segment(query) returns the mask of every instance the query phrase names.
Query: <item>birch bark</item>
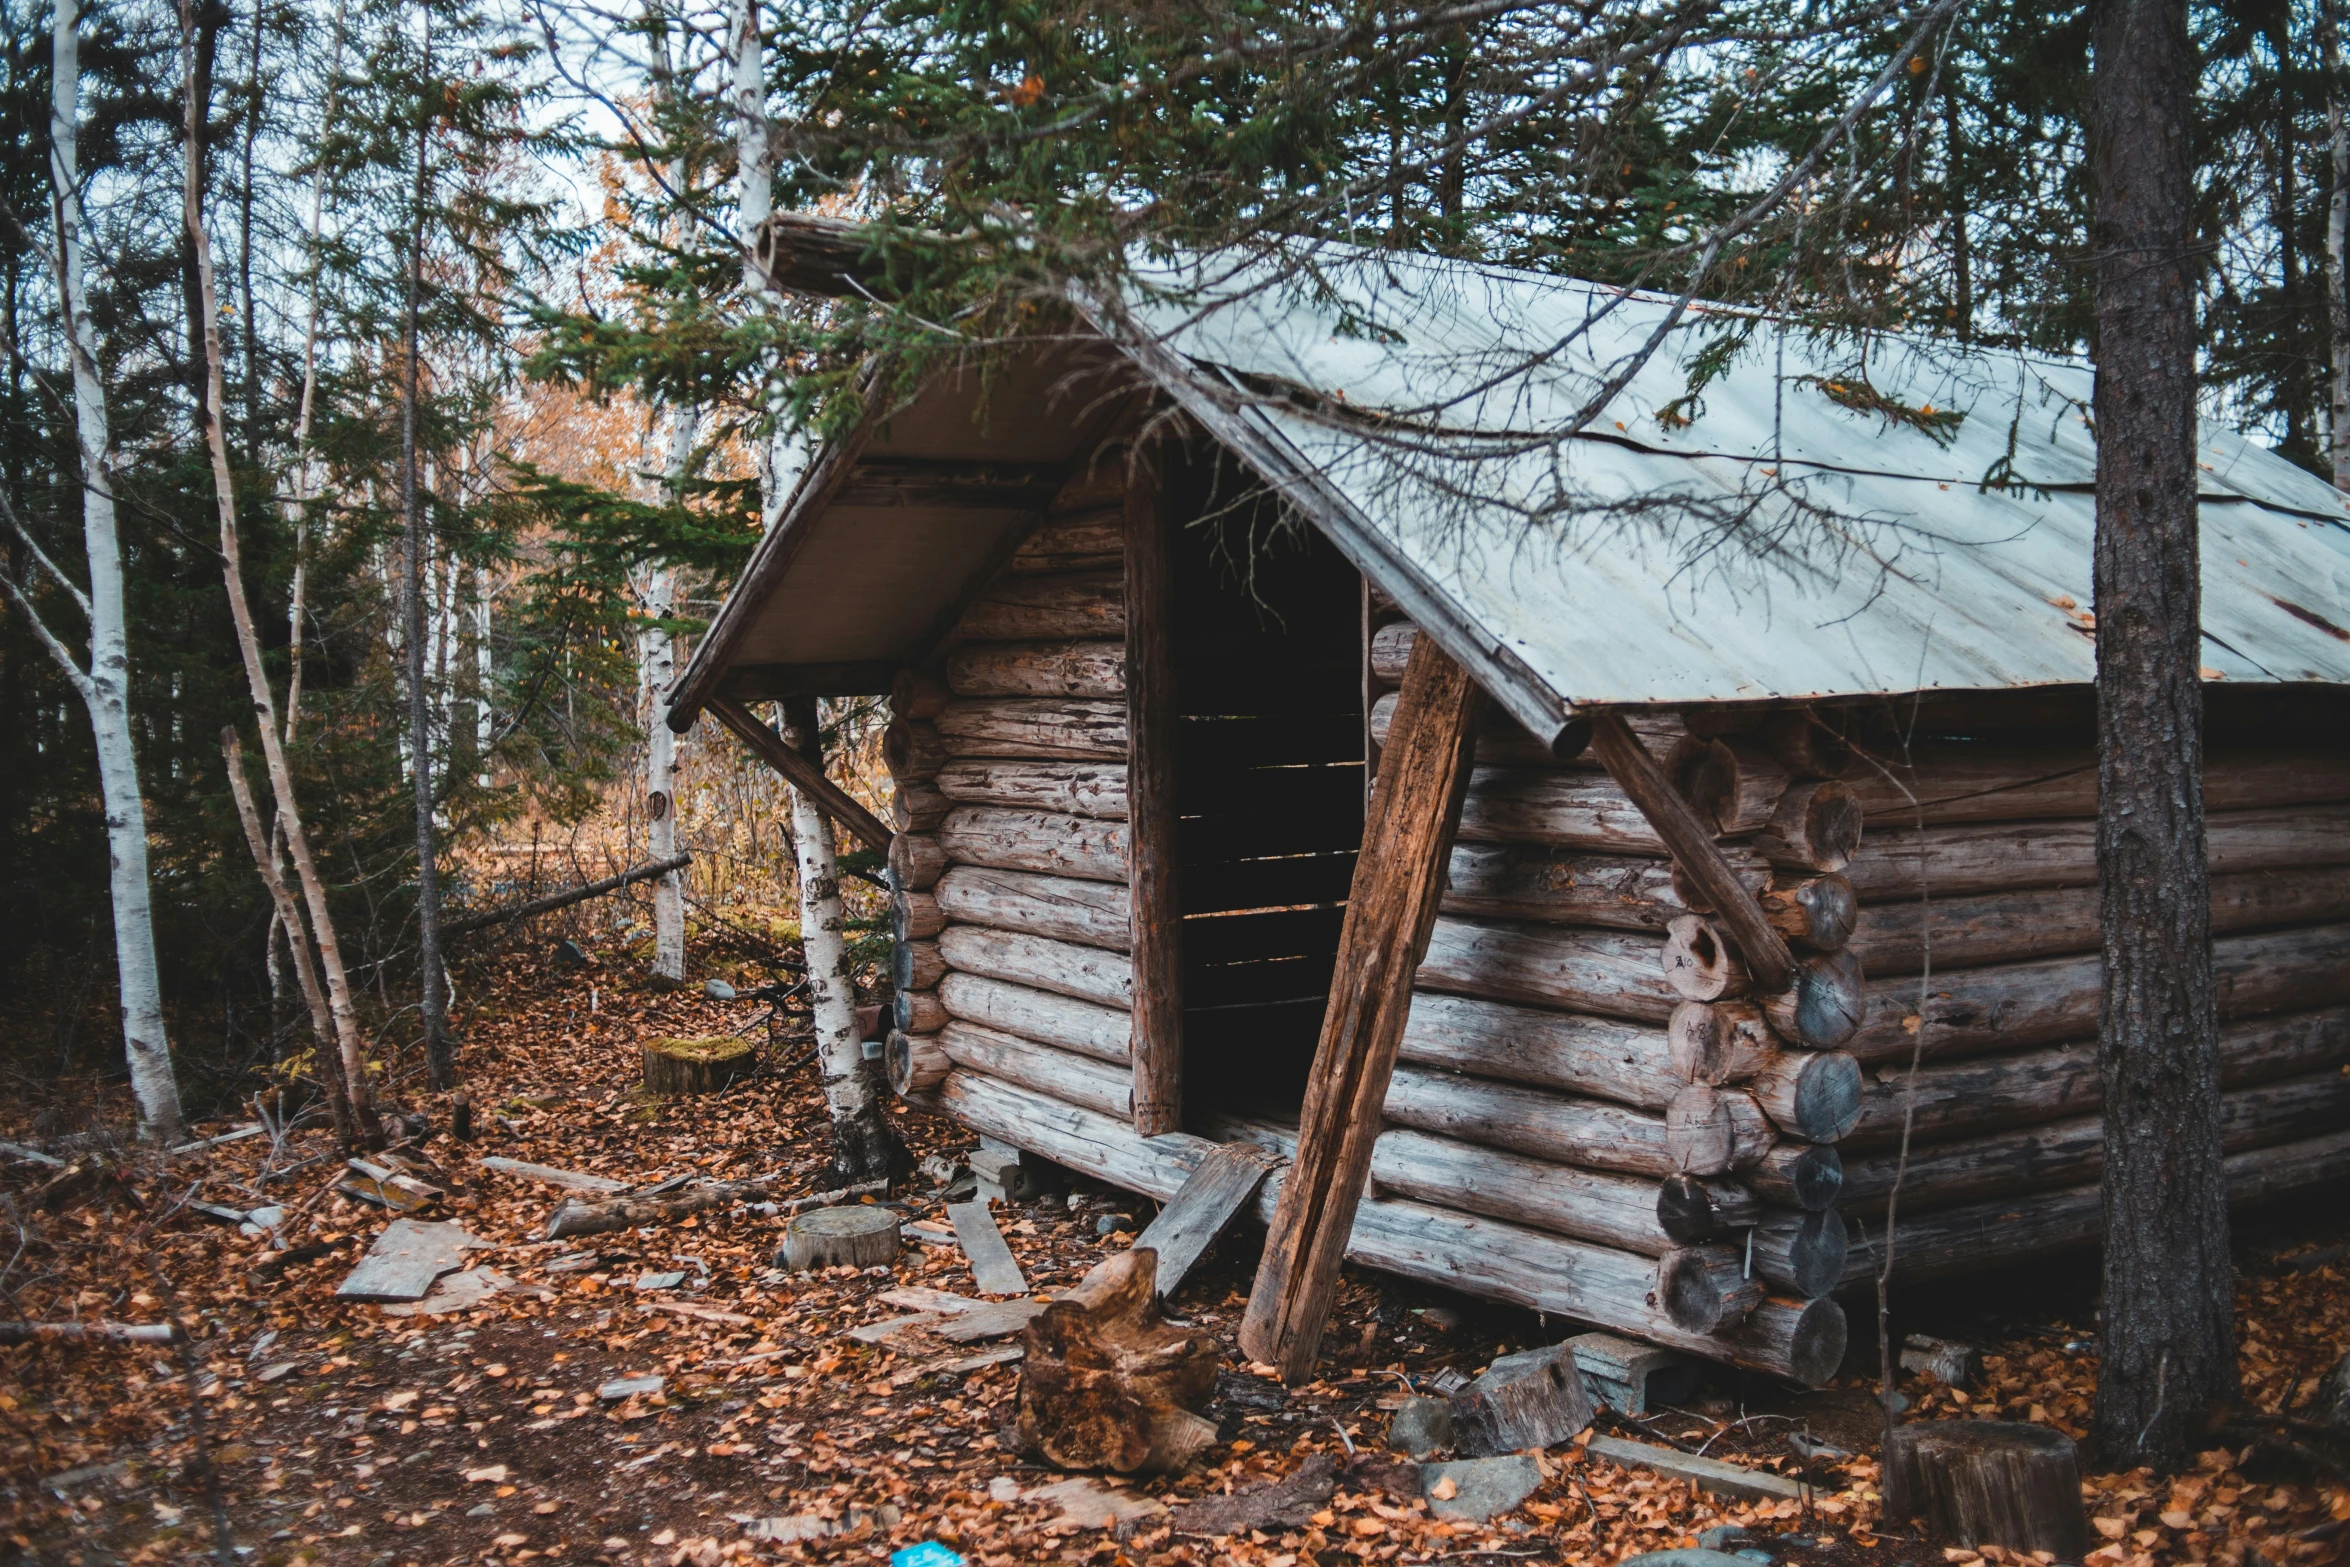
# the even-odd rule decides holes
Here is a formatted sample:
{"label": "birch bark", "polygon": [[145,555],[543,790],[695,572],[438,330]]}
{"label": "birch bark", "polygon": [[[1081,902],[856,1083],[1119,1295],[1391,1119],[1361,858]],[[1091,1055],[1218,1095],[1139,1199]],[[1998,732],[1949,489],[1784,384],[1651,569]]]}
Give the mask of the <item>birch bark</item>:
{"label": "birch bark", "polygon": [[86,674],[66,661],[91,718],[106,823],[119,987],[127,1064],[143,1128],[148,1135],[169,1142],[185,1130],[164,1023],[151,908],[146,824],[129,713],[129,666],[123,561],[110,474],[111,447],[107,406],[87,299],[84,248],[85,226],[77,164],[79,108],[77,0],[55,0],[53,20],[53,88],[50,147],[58,283],[68,331],[83,482],[83,524],[89,583],[90,666]]}
{"label": "birch bark", "polygon": [[[232,475],[225,443],[222,353],[213,262],[202,216],[201,165],[202,120],[192,91],[184,99],[183,217],[195,264],[203,326],[205,396],[202,411],[213,476],[227,596],[260,736],[278,824],[296,866],[326,982],[327,1010],[333,1026],[348,1112],[338,1110],[337,1121],[365,1140],[379,1137],[355,1007],[325,891],[298,807],[273,694],[264,665],[243,577]],[[307,958],[298,942],[299,922],[287,926],[299,969],[307,975]],[[187,0],[181,0],[183,39],[193,39],[192,14]],[[278,881],[273,853],[263,868],[265,881]]]}

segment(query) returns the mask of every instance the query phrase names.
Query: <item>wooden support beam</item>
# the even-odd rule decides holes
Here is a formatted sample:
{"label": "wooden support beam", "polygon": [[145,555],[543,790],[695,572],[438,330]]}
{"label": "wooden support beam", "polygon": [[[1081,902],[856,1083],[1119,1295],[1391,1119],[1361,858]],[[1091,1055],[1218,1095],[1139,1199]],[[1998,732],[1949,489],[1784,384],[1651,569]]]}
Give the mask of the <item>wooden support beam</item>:
{"label": "wooden support beam", "polygon": [[1470,773],[1481,693],[1469,674],[1425,637],[1413,651],[1377,777],[1342,932],[1327,1009],[1301,1115],[1296,1159],[1284,1183],[1239,1336],[1251,1358],[1274,1365],[1285,1382],[1304,1381],[1311,1373],[1368,1172],[1418,967],[1429,940]]}
{"label": "wooden support beam", "polygon": [[1661,838],[1681,868],[1715,910],[1715,917],[1736,945],[1758,990],[1774,994],[1787,990],[1795,980],[1792,954],[1742,877],[1735,871],[1713,838],[1620,713],[1603,711],[1592,714],[1592,751]]}
{"label": "wooden support beam", "polygon": [[1134,1031],[1132,1121],[1137,1133],[1148,1137],[1182,1129],[1182,994],[1181,911],[1178,893],[1176,765],[1178,746],[1173,639],[1173,524],[1167,515],[1158,476],[1137,464],[1125,494],[1126,703],[1128,740],[1129,868]]}
{"label": "wooden support beam", "polygon": [[866,809],[827,777],[821,768],[787,745],[780,736],[729,697],[712,697],[706,708],[790,783],[810,795],[827,816],[848,829],[867,846],[886,856],[894,834]]}

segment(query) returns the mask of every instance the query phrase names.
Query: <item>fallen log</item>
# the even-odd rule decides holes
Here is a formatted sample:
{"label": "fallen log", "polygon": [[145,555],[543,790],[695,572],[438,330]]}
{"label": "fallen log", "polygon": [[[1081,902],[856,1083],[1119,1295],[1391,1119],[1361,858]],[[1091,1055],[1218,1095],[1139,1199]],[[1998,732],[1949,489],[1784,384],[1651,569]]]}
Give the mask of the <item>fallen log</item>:
{"label": "fallen log", "polygon": [[1663,1024],[1680,998],[1659,967],[1654,937],[1625,932],[1471,920],[1447,916],[1437,918],[1416,982],[1425,989],[1495,1000],[1536,1004]]}
{"label": "fallen log", "polygon": [[[1905,1115],[1914,1109],[1913,1137],[1919,1144],[2096,1111],[2101,1103],[2101,1083],[2093,1040],[2006,1055],[1925,1065],[1918,1070],[1913,1092],[1905,1062],[1863,1073],[1860,1118],[1841,1143],[1848,1152],[1898,1143]],[[2350,1060],[2350,1009],[2338,1007],[2232,1023],[2221,1030],[2218,1044],[2222,1087],[2235,1088]]]}
{"label": "fallen log", "polygon": [[940,913],[957,921],[1127,952],[1131,939],[1128,893],[1121,884],[960,864],[943,874],[932,893]]}
{"label": "fallen log", "polygon": [[945,682],[956,698],[1082,698],[1122,701],[1126,693],[1126,653],[1122,641],[967,644],[958,645],[948,656],[944,668]]}
{"label": "fallen log", "polygon": [[445,920],[440,927],[444,939],[500,925],[506,925],[616,891],[633,884],[687,868],[693,857],[688,851],[663,859],[644,863],[616,875],[501,908],[478,911]]}
{"label": "fallen log", "polygon": [[945,1015],[1122,1065],[1130,1063],[1132,1019],[1127,1012],[1027,986],[967,973],[950,973],[942,982],[937,995]]}
{"label": "fallen log", "polygon": [[1126,701],[1023,697],[985,700],[957,700],[947,705],[933,721],[948,757],[1124,760],[1128,750]]}
{"label": "fallen log", "polygon": [[1661,1112],[1688,1079],[1675,1065],[1668,1035],[1650,1025],[1435,993],[1416,994],[1398,1057],[1412,1065],[1531,1086],[1553,1088]]}
{"label": "fallen log", "polygon": [[[549,1240],[578,1235],[604,1233],[640,1225],[659,1224],[737,1202],[765,1202],[773,1199],[784,1178],[702,1183],[659,1196],[626,1196],[602,1199],[566,1199],[551,1215],[541,1238]],[[853,1200],[861,1196],[886,1194],[888,1182],[877,1181],[785,1200],[777,1211],[785,1216]]]}
{"label": "fallen log", "polygon": [[939,936],[938,949],[945,963],[957,971],[1049,991],[1102,1006],[1131,1010],[1133,975],[1131,961],[1123,954],[1043,937],[973,925],[951,925]]}
{"label": "fallen log", "polygon": [[[2101,958],[2084,955],[1958,971],[1936,975],[1921,1009],[1917,983],[1897,978],[1869,986],[1869,1016],[1844,1048],[1865,1064],[1909,1059],[1922,1029],[1924,1055],[1930,1058],[1982,1054],[2091,1037],[2097,1030],[2101,991]],[[2222,1022],[2277,1012],[2306,1010],[2350,1001],[2350,925],[2330,925],[2223,938],[2213,943],[2214,979]]]}
{"label": "fallen log", "polygon": [[938,791],[955,804],[996,806],[1063,816],[1122,821],[1128,817],[1127,769],[1124,763],[956,760],[942,767],[934,780]]}
{"label": "fallen log", "polygon": [[1128,875],[1128,836],[1125,824],[1037,812],[961,806],[948,815],[937,840],[953,862],[1100,881],[1123,882]]}

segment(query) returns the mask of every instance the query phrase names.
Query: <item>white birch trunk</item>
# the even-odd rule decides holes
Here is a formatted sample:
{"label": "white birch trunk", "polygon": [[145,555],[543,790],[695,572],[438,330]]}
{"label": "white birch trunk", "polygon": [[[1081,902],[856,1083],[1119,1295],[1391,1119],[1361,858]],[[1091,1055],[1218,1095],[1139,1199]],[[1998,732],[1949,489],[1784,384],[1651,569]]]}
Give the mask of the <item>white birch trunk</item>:
{"label": "white birch trunk", "polygon": [[834,829],[830,820],[796,788],[788,788],[797,860],[802,940],[814,1017],[819,1065],[834,1137],[834,1177],[841,1185],[889,1177],[892,1137],[883,1118],[873,1071],[864,1063],[855,1017],[856,997],[844,967],[843,905],[836,865]]}
{"label": "white birch trunk", "polygon": [[[212,468],[227,597],[252,700],[278,820],[297,869],[321,963],[349,1107],[349,1123],[360,1138],[372,1140],[379,1136],[356,1013],[325,891],[298,809],[274,698],[262,661],[255,624],[243,583],[232,477],[220,415],[225,398],[214,270],[201,210],[199,124],[192,96],[186,100],[183,121],[183,217],[196,263],[206,358],[205,432]],[[192,39],[192,21],[186,0],[182,0],[183,33]]]}
{"label": "white birch trunk", "polygon": [[123,564],[110,477],[110,433],[94,328],[88,313],[84,250],[85,221],[78,184],[78,6],[75,0],[56,0],[54,8],[51,167],[60,297],[67,319],[83,480],[83,520],[89,584],[90,669],[76,680],[91,718],[108,840],[120,1001],[129,1076],[147,1135],[169,1141],[185,1130],[164,1025],[150,898],[146,822],[129,716],[127,628]]}

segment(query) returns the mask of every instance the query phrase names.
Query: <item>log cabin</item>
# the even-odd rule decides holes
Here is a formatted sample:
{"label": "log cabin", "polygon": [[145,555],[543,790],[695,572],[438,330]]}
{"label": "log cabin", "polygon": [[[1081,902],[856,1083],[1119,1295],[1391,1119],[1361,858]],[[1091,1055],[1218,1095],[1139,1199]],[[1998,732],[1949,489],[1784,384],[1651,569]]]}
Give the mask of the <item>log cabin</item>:
{"label": "log cabin", "polygon": [[[710,711],[789,767],[749,705],[786,697],[887,695],[891,820],[857,828],[886,853],[897,892],[892,1086],[987,1136],[1162,1201],[1219,1142],[1259,1142],[1291,1161],[1256,1198],[1271,1232],[1243,1344],[1290,1372],[1309,1362],[1338,1257],[1804,1383],[1825,1380],[1845,1346],[1838,1293],[1875,1276],[1898,1179],[1897,1277],[1947,1275],[2095,1244],[2101,1219],[2090,372],[2082,365],[1893,339],[1839,348],[1765,319],[1455,261],[1324,251],[1313,292],[1246,266],[1148,272],[1114,305],[1075,297],[1064,329],[986,364],[955,364],[814,455],[673,693],[674,727]],[[2217,425],[2200,432],[2211,915],[2223,1034],[2222,1132],[2232,1195],[2251,1203],[2350,1175],[2350,505],[2326,484]],[[822,292],[856,250],[780,218],[761,247],[780,285]],[[1736,350],[1703,385],[1688,367],[1718,343]],[[1614,371],[1652,333],[1664,346],[1626,377]]]}

